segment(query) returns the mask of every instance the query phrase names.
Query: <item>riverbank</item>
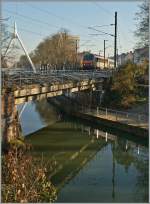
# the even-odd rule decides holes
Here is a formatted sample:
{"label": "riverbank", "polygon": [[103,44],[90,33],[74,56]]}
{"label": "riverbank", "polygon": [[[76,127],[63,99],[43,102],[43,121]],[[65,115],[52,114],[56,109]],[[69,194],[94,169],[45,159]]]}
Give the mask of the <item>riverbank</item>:
{"label": "riverbank", "polygon": [[149,102],[148,98],[145,98],[142,100],[137,101],[137,103],[129,109],[126,110],[132,113],[135,113],[149,115]]}
{"label": "riverbank", "polygon": [[[119,112],[119,111],[114,114],[112,114],[113,109],[112,111],[111,109],[111,114],[109,113],[109,109],[107,109],[107,116],[104,109],[104,111],[103,111],[96,109],[89,109],[84,107],[82,108],[72,100],[66,97],[60,96],[62,97],[50,99],[48,101],[54,105],[62,111],[68,114],[96,124],[98,125],[102,125],[107,126],[110,128],[115,128],[121,131],[131,133],[136,136],[144,138],[148,138],[148,131],[147,122],[146,125],[144,121],[141,120],[148,120],[142,115],[130,114],[130,112]],[[133,119],[129,119],[132,115]],[[84,109],[84,108],[85,108],[85,112]],[[144,117],[143,119],[141,118]]]}

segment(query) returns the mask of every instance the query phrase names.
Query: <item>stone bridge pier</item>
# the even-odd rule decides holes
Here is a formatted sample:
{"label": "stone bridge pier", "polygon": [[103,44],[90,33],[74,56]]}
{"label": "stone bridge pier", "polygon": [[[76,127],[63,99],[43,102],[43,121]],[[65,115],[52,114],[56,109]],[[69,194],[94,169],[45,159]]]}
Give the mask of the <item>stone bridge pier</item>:
{"label": "stone bridge pier", "polygon": [[4,147],[11,142],[11,141],[16,139],[20,137],[21,135],[21,127],[19,123],[19,119],[16,105],[15,104],[14,91],[13,93],[12,88],[6,88],[2,90],[2,98],[1,103],[2,101],[1,114],[1,118],[2,138],[2,146]]}

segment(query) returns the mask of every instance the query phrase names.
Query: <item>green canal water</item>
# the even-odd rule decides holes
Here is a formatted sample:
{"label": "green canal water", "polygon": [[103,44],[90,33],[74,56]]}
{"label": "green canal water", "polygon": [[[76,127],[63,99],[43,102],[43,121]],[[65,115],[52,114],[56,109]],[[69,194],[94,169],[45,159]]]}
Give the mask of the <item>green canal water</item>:
{"label": "green canal water", "polygon": [[56,202],[138,202],[148,202],[148,165],[148,147],[147,142],[135,138],[135,136],[118,132],[100,127],[94,126],[94,124],[88,124],[82,121],[65,116],[60,113],[50,105],[45,102],[40,103],[29,103],[22,115],[21,122],[26,141],[32,144],[33,146],[32,154],[37,158],[47,164],[49,177],[52,182],[58,190],[58,193]]}

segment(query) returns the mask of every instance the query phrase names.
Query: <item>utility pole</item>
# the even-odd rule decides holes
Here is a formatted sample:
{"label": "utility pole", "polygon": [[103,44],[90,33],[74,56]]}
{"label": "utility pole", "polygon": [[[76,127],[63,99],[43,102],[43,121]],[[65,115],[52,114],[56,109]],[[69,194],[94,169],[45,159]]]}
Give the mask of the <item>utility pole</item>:
{"label": "utility pole", "polygon": [[117,53],[117,12],[115,12],[115,30],[114,43],[114,68],[116,69]]}
{"label": "utility pole", "polygon": [[[2,56],[2,0],[0,0],[0,70],[2,67],[2,60],[1,62]],[[1,78],[1,69],[0,71],[0,80]]]}
{"label": "utility pole", "polygon": [[104,70],[105,68],[105,41],[107,40],[104,40]]}
{"label": "utility pole", "polygon": [[118,60],[119,56],[118,51],[118,47],[117,50],[117,62],[116,63],[118,67]]}
{"label": "utility pole", "polygon": [[109,40],[104,40],[104,69],[105,67],[105,63],[106,53],[105,55],[106,47],[106,41],[107,41]]}
{"label": "utility pole", "polygon": [[76,38],[76,69],[77,67],[78,55],[78,40]]}

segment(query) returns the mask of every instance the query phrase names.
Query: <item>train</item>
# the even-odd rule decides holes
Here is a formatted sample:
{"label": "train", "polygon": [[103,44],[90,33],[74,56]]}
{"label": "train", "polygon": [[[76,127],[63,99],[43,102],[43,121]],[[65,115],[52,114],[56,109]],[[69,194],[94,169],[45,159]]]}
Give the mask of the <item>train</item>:
{"label": "train", "polygon": [[103,56],[102,58],[102,56],[90,53],[85,53],[83,56],[81,63],[82,70],[83,69],[89,70],[94,69],[108,69],[108,68],[112,69],[114,66],[114,62],[113,60],[109,58],[105,58],[105,61]]}

